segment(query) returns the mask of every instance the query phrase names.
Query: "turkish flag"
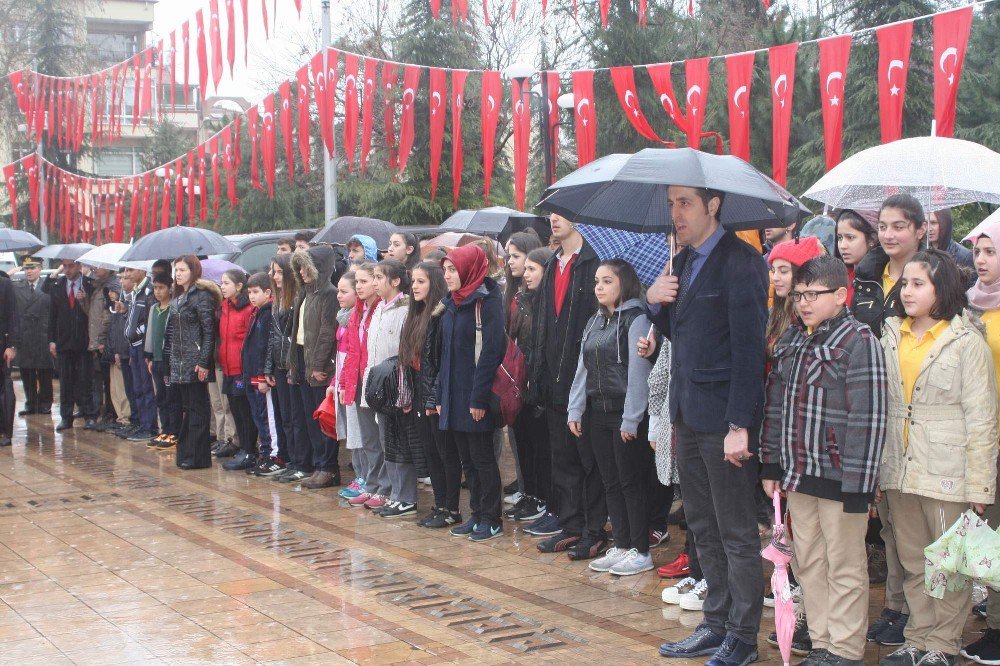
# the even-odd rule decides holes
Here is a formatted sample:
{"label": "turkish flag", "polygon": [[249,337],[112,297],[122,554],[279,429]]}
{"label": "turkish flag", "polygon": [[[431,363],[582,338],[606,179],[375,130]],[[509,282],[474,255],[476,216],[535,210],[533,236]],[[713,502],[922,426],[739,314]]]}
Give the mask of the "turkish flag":
{"label": "turkish flag", "polygon": [[239,169],[242,164],[241,141],[241,136],[242,116],[237,115],[234,119],[233,124],[234,160],[234,168]]}
{"label": "turkish flag", "polygon": [[708,100],[709,86],[709,57],[685,60],[686,96],[687,110],[686,114],[688,145],[699,150],[704,118]]}
{"label": "turkish flag", "polygon": [[414,65],[405,65],[404,70],[401,120],[400,118],[399,154],[399,172],[402,173],[405,169],[413,144],[415,136],[414,120],[415,110],[415,96],[419,88],[419,84],[422,71],[421,67]]}
{"label": "turkish flag", "polygon": [[259,112],[257,106],[251,106],[247,112],[247,126],[251,149],[250,161],[251,185],[254,189],[263,190],[259,177],[258,157],[259,147],[259,130],[258,132]]}
{"label": "turkish flag", "polygon": [[774,180],[784,186],[787,180],[787,166],[793,95],[795,76],[795,65],[798,43],[791,43],[769,48],[769,66],[773,107],[772,118],[772,171]]}
{"label": "turkish flag", "polygon": [[190,150],[187,154],[186,176],[187,180],[187,194],[188,222],[189,226],[193,226],[196,218],[195,198],[195,194],[197,179],[196,154],[194,150]]}
{"label": "turkish flag", "polygon": [[218,4],[218,0],[209,0],[210,12],[210,31],[212,56],[211,69],[213,84],[217,92],[222,75],[223,69],[220,18]]}
{"label": "turkish flag", "polygon": [[972,19],[972,5],[937,14],[933,18],[934,34],[934,96],[935,136],[953,137],[954,131],[957,96]]}
{"label": "turkish flag", "polygon": [[502,98],[502,85],[500,71],[483,71],[481,86],[481,128],[483,152],[484,186],[485,204],[489,206],[489,200],[494,163],[495,139]]}
{"label": "turkish flag", "polygon": [[623,111],[629,121],[639,134],[649,140],[664,143],[649,124],[641,108],[637,95],[634,77],[634,70],[632,66],[610,67],[610,74],[617,95]]}
{"label": "turkish flag", "polygon": [[597,120],[593,87],[594,70],[577,70],[572,73],[573,92],[575,105],[574,110],[574,125],[577,145],[578,167],[582,167],[596,158],[596,142]]}
{"label": "turkish flag", "polygon": [[183,62],[183,80],[184,102],[186,107],[189,103],[189,62],[190,54],[189,43],[190,39],[189,30],[189,21],[185,21],[182,25],[182,40]]}
{"label": "turkish flag", "polygon": [[163,67],[165,63],[165,45],[163,40],[159,40],[157,44],[156,54],[157,70],[156,83],[153,92],[157,102],[158,115],[161,119],[163,117],[165,104],[163,98],[163,84],[164,80],[163,71]]}
{"label": "turkish flag", "polygon": [[200,93],[203,99],[205,98],[208,79],[208,64],[206,39],[204,29],[203,10],[199,9],[196,13],[196,47],[199,70],[199,79]]}
{"label": "turkish flag", "polygon": [[394,120],[395,116],[395,98],[394,91],[398,84],[398,69],[395,63],[383,62],[381,74],[382,103],[383,109],[383,123],[386,145],[388,152],[388,166],[394,170],[398,165],[398,153],[396,149],[395,130]]}
{"label": "turkish flag", "polygon": [[366,58],[363,75],[362,100],[362,131],[360,153],[361,172],[365,174],[368,158],[371,150],[372,134],[374,119],[374,102],[376,87],[376,69],[378,61],[372,58]]}
{"label": "turkish flag", "polygon": [[554,157],[551,161],[551,171],[548,182],[554,181],[558,154],[560,117],[560,109],[558,105],[558,99],[560,95],[560,76],[558,72],[549,71],[544,74],[546,78],[547,94],[548,125],[547,130]]}
{"label": "turkish flag", "polygon": [[236,172],[234,160],[234,153],[232,133],[232,124],[225,126],[220,135],[222,155],[222,166],[226,176],[227,194],[231,210],[234,209],[237,200],[236,193]]}
{"label": "turkish flag", "polygon": [[[515,195],[515,207],[519,210],[523,210],[525,203],[529,145],[530,145],[530,96],[526,104],[519,79],[511,79],[512,120],[513,128]],[[525,85],[528,85],[528,81],[524,80]]]}
{"label": "turkish flag", "polygon": [[265,180],[270,198],[273,198],[276,162],[276,132],[274,115],[275,105],[274,95],[270,94],[264,98],[264,111],[262,115],[263,130],[262,135],[263,142],[262,153]]}
{"label": "turkish flag", "polygon": [[177,58],[176,31],[172,31],[170,35],[170,101],[172,113],[176,114],[176,62]]}
{"label": "turkish flag", "polygon": [[462,174],[464,163],[462,127],[462,113],[464,105],[464,93],[468,70],[451,70],[452,147],[453,204],[457,209],[462,179]]}
{"label": "turkish flag", "polygon": [[164,167],[165,171],[165,175],[161,182],[161,198],[160,229],[166,229],[169,225],[170,205],[171,197],[173,193],[172,188],[171,171],[171,167],[168,165]]}
{"label": "turkish flag", "polygon": [[876,28],[879,51],[878,78],[879,106],[882,144],[902,138],[902,121],[913,26],[912,20]]}
{"label": "turkish flag", "polygon": [[[135,71],[134,75],[133,96],[132,121],[133,130],[137,127],[141,115],[142,107],[143,77],[143,70],[140,59],[140,54],[136,54],[132,59],[132,66]],[[59,100],[61,105],[61,90]],[[58,122],[58,113],[55,117]]]}
{"label": "turkish flag", "polygon": [[136,226],[138,215],[140,201],[142,197],[140,187],[141,181],[139,176],[133,176],[131,182],[130,210],[129,215],[129,229],[128,234],[130,239],[135,237],[136,233]]}
{"label": "turkish flag", "polygon": [[299,151],[304,173],[309,173],[310,167],[310,127],[311,121],[310,106],[309,75],[308,66],[304,65],[297,71],[297,95],[298,135]]}
{"label": "turkish flag", "polygon": [[317,106],[322,142],[326,145],[329,155],[332,151],[333,144],[332,137],[332,123],[326,111],[326,101],[327,97],[326,86],[326,66],[324,60],[324,50],[312,56],[310,66],[313,78],[313,94]]}
{"label": "turkish flag", "polygon": [[433,19],[438,21],[439,15],[441,3],[441,0],[430,0],[430,7]]}
{"label": "turkish flag", "polygon": [[430,148],[430,163],[431,201],[434,201],[437,187],[445,126],[447,105],[444,104],[444,100],[447,96],[447,71],[441,68],[431,67],[429,71],[429,86],[428,93]]}
{"label": "turkish flag", "polygon": [[214,217],[217,217],[220,205],[221,187],[220,156],[219,135],[215,135],[208,140],[207,145],[208,158],[212,173],[212,208]]}
{"label": "turkish flag", "polygon": [[265,38],[269,40],[269,23],[267,7],[267,0],[261,0],[262,19],[265,32]]}
{"label": "turkish flag", "polygon": [[152,70],[153,54],[152,49],[145,49],[143,61],[143,70],[142,91],[140,101],[139,117],[146,117],[152,112]]}
{"label": "turkish flag", "polygon": [[468,0],[452,0],[452,26],[456,25],[458,18],[465,22],[468,22]]}
{"label": "turkish flag", "polygon": [[198,168],[199,204],[199,218],[203,224],[207,219],[208,199],[207,178],[208,166],[206,152],[206,146],[204,143],[197,146]]}
{"label": "turkish flag", "polygon": [[232,0],[224,0],[227,19],[227,59],[230,69],[230,74],[232,78],[235,59],[235,35],[236,31],[235,16],[235,8]]}
{"label": "turkish flag", "polygon": [[115,180],[115,204],[114,227],[114,242],[122,242],[124,238],[125,189],[126,185],[123,181]]}
{"label": "turkish flag", "polygon": [[31,219],[40,222],[39,217],[39,200],[38,196],[39,178],[39,163],[36,154],[31,154],[22,160],[23,167],[27,174],[27,182],[29,194],[29,211]]}
{"label": "turkish flag", "polygon": [[599,0],[599,8],[600,10],[602,27],[606,30],[608,26],[608,18],[610,6],[610,0]]}
{"label": "turkish flag", "polygon": [[750,161],[750,98],[753,76],[755,53],[743,53],[726,56],[730,153],[746,161]]}
{"label": "turkish flag", "polygon": [[847,34],[818,41],[820,57],[819,78],[823,121],[826,170],[830,170],[842,160],[842,132],[845,97],[845,88],[851,45],[851,35]]}
{"label": "turkish flag", "polygon": [[184,206],[184,183],[185,179],[183,175],[185,172],[183,158],[178,158],[174,163],[173,168],[174,176],[174,220],[176,226],[180,226],[183,222]]}
{"label": "turkish flag", "polygon": [[294,175],[293,140],[292,131],[292,121],[290,103],[290,82],[285,81],[280,84],[278,89],[280,100],[280,121],[284,145],[289,183],[291,183]]}
{"label": "turkish flag", "polygon": [[339,50],[333,49],[328,49],[326,64],[326,97],[324,102],[327,119],[327,123],[329,127],[329,137],[328,150],[331,158],[335,148],[335,137],[334,126],[336,115],[336,97],[338,78],[338,63],[340,54]]}
{"label": "turkish flag", "polygon": [[248,45],[249,16],[248,11],[248,0],[240,0],[242,17],[244,44],[245,66],[248,62],[248,54],[249,50]]}
{"label": "turkish flag", "polygon": [[349,171],[353,172],[358,125],[359,103],[358,99],[357,78],[359,65],[357,54],[345,53],[345,111],[343,127],[344,137],[344,152]]}
{"label": "turkish flag", "polygon": [[17,71],[8,75],[12,87],[14,92],[18,107],[21,113],[26,113],[28,108],[28,101],[29,97],[25,90],[23,78],[23,71]]}
{"label": "turkish flag", "polygon": [[15,171],[17,164],[16,162],[2,166],[4,179],[7,185],[7,189],[10,201],[10,205],[12,212],[12,227],[18,229],[17,198],[17,192]]}

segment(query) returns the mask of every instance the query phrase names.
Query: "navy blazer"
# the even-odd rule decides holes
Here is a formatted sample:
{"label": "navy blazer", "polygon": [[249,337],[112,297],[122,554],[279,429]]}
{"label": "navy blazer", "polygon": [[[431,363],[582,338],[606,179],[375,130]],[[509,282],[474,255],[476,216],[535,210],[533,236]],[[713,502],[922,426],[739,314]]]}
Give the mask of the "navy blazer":
{"label": "navy blazer", "polygon": [[[726,432],[730,423],[749,428],[760,426],[763,414],[765,354],[765,333],[767,320],[768,270],[760,253],[728,230],[702,265],[681,308],[676,305],[649,309],[649,318],[671,342],[670,415],[672,423],[681,420],[691,429],[701,432]],[[674,275],[679,275],[691,249],[686,248],[677,255],[673,268]]]}

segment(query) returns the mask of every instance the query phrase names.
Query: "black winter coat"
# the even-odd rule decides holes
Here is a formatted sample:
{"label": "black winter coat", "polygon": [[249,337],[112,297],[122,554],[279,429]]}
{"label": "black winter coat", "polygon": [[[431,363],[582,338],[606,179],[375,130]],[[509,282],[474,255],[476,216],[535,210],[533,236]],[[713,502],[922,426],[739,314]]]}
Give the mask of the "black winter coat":
{"label": "black winter coat", "polygon": [[89,347],[89,299],[94,295],[95,289],[93,281],[87,277],[82,278],[83,295],[77,294],[75,306],[71,308],[67,291],[67,282],[64,275],[54,280],[48,277],[44,286],[50,297],[50,311],[48,341],[56,343],[57,352],[86,352]]}
{"label": "black winter coat", "polygon": [[416,379],[413,383],[415,391],[413,403],[415,407],[424,410],[436,408],[438,391],[439,373],[441,362],[441,332],[442,316],[445,310],[443,304],[439,303],[435,308],[428,323],[420,358],[420,368],[416,373]]}
{"label": "black winter coat", "polygon": [[[307,382],[314,387],[328,386],[335,372],[337,316],[339,309],[335,288],[331,283],[331,277],[334,271],[337,254],[332,246],[319,245],[310,248],[307,252],[296,252],[292,259],[292,266],[299,286],[289,336],[294,345],[300,325],[304,327],[304,339],[303,352],[305,367],[299,367],[296,353],[290,351],[287,359],[289,374],[295,383]],[[301,281],[301,271],[307,272],[312,278],[312,283],[306,284]],[[315,372],[325,373],[328,377],[323,381],[317,380],[311,375]],[[304,304],[304,321],[299,320],[300,307]]]}
{"label": "black winter coat", "polygon": [[899,289],[893,289],[888,295],[883,292],[882,277],[889,258],[881,247],[876,247],[869,251],[855,269],[854,294],[851,304],[851,310],[857,320],[869,326],[876,336],[881,337],[884,320],[894,316],[902,316],[904,312],[899,296]]}
{"label": "black winter coat", "polygon": [[270,333],[272,328],[272,303],[266,303],[265,305],[257,309],[251,316],[242,349],[241,364],[245,381],[249,385],[255,377],[262,377],[265,373],[265,367],[269,354]]}
{"label": "black winter coat", "polygon": [[171,312],[167,327],[164,352],[169,357],[171,382],[175,384],[195,383],[199,381],[194,366],[209,369],[208,381],[214,381],[216,333],[216,310],[219,302],[200,280],[199,283],[171,301]]}
{"label": "black winter coat", "polygon": [[17,304],[16,313],[20,318],[20,328],[30,333],[18,340],[16,363],[20,368],[31,369],[53,369],[53,360],[48,348],[47,332],[49,327],[50,307],[50,296],[42,288],[44,280],[39,279],[33,291],[26,280],[13,283],[14,296]]}
{"label": "black winter coat", "polygon": [[286,370],[288,356],[291,345],[290,332],[292,321],[293,308],[281,309],[276,299],[272,305],[272,312],[267,357],[265,361],[264,374],[274,376],[276,370]]}
{"label": "black winter coat", "polygon": [[140,286],[139,291],[133,291],[129,305],[125,330],[125,334],[131,346],[142,348],[144,347],[147,325],[149,318],[149,313],[156,304],[156,300],[153,294],[153,288],[151,280],[147,277]]}

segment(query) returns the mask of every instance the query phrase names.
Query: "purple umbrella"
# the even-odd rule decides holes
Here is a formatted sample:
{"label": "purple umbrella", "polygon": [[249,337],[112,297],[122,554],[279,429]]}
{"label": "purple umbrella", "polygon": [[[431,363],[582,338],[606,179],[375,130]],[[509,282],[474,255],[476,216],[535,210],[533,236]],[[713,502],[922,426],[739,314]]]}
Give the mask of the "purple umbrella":
{"label": "purple umbrella", "polygon": [[217,284],[221,282],[221,278],[225,272],[231,269],[236,269],[242,271],[245,275],[245,270],[238,265],[223,259],[210,258],[201,261],[202,273],[202,277],[211,281]]}

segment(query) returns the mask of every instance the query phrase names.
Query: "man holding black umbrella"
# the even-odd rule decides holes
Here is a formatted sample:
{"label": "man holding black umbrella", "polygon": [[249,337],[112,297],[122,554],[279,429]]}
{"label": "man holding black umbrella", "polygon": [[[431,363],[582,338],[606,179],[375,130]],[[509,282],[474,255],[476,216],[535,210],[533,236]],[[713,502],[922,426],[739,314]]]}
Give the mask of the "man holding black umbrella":
{"label": "man holding black umbrella", "polygon": [[[647,292],[650,318],[672,344],[670,414],[676,430],[676,448],[687,521],[693,534],[708,587],[703,624],[687,639],[662,644],[660,654],[673,659],[712,655],[709,666],[742,666],[757,660],[757,642],[764,584],[756,512],[757,465],[753,459],[762,418],[768,273],[760,254],[720,224],[719,217],[725,193],[701,188],[670,186],[666,191],[677,243],[685,247],[673,261],[672,274],[661,276]],[[647,342],[640,342],[640,353],[651,353]]]}
{"label": "man holding black umbrella", "polygon": [[60,408],[61,420],[55,431],[62,431],[73,427],[75,404],[79,404],[88,425],[92,427],[96,420],[97,401],[93,398],[93,356],[89,349],[89,322],[88,311],[94,288],[92,281],[81,274],[81,264],[75,261],[64,259],[62,263],[63,275],[55,279],[49,278],[45,286],[51,298],[48,336],[50,352],[57,361],[60,380]]}

